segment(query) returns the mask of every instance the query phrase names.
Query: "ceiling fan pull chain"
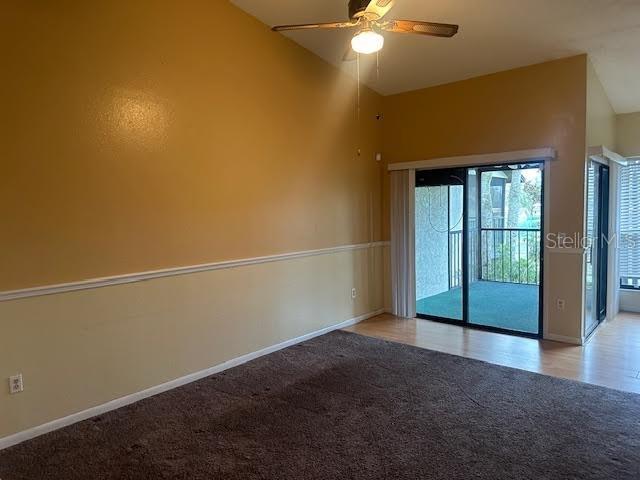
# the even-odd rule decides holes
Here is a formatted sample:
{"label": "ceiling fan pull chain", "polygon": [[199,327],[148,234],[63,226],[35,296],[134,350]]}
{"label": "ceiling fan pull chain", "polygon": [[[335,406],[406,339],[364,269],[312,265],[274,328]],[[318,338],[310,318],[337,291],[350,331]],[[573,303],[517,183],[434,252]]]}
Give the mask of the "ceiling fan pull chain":
{"label": "ceiling fan pull chain", "polygon": [[357,104],[357,119],[359,122],[360,118],[360,55],[361,54],[357,53]]}

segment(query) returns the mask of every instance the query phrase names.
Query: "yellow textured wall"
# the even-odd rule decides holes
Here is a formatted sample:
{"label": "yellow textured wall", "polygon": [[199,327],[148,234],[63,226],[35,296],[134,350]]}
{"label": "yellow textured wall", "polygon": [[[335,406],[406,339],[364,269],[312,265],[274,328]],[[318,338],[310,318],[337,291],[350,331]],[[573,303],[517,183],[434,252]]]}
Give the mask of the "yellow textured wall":
{"label": "yellow textured wall", "polygon": [[616,151],[623,156],[640,156],[640,112],[634,112],[636,113],[621,114],[616,116]]}
{"label": "yellow textured wall", "polygon": [[145,0],[129,2],[14,2],[3,5],[0,21],[0,46],[3,62],[0,96],[2,106],[0,200],[0,291],[162,268],[364,242],[380,238],[380,165],[373,160],[377,145],[379,96],[364,88],[360,121],[356,117],[356,85],[354,80],[225,1],[158,2]]}
{"label": "yellow textured wall", "polygon": [[[361,243],[380,239],[381,184],[384,167],[373,158],[379,147],[379,96],[363,88],[360,121],[356,114],[356,81],[223,0],[179,2],[138,0],[130,2],[15,2],[3,4],[0,25],[2,127],[0,131],[0,291],[178,266]],[[26,390],[15,396],[0,388],[0,438],[215,365],[225,361],[382,308],[385,247],[380,246],[81,291],[0,302],[0,339],[12,338],[0,348],[0,380],[23,372]]]}
{"label": "yellow textured wall", "polygon": [[604,146],[609,149],[615,151],[616,149],[616,115],[605,91],[590,60],[587,60],[587,89],[586,122],[586,137],[587,147],[596,146]]}
{"label": "yellow textured wall", "polygon": [[[553,146],[557,151],[557,160],[553,161],[549,172],[550,232],[580,233],[583,229],[586,93],[586,56],[582,55],[411,92],[384,97],[384,157],[388,163],[414,161],[453,156],[501,152]],[[574,338],[581,336],[582,300],[582,272],[581,257],[576,255],[554,255],[552,263],[546,265],[548,301],[554,305],[557,298],[566,299],[566,309],[562,313],[547,305],[549,321],[547,333]],[[389,184],[386,180],[384,220],[388,217]],[[388,237],[388,221],[383,229]]]}

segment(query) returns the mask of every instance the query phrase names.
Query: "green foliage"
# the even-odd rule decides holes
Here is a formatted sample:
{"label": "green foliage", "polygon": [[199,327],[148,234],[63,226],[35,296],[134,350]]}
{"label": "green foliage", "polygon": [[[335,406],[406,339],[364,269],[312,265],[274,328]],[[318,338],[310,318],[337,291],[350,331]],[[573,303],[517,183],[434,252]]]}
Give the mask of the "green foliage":
{"label": "green foliage", "polygon": [[517,238],[511,237],[511,243],[509,240],[509,233],[505,233],[502,242],[497,244],[495,250],[489,248],[489,257],[483,265],[483,273],[482,278],[486,280],[517,283],[535,284],[539,283],[538,273],[539,265],[538,235],[528,235],[529,248],[527,253],[527,236],[521,236],[520,241],[520,250],[518,253],[518,243]]}

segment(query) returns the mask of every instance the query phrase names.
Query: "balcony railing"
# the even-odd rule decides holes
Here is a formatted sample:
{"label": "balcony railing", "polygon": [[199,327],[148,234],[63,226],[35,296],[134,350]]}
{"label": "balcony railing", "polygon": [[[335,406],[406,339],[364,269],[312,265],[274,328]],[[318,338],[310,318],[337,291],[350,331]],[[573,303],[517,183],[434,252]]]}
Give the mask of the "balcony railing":
{"label": "balcony railing", "polygon": [[[471,281],[479,280],[521,284],[539,285],[540,281],[540,259],[541,231],[536,229],[488,228],[473,231],[470,236],[469,273]],[[449,232],[449,288],[462,286],[463,257],[462,239],[462,230]]]}
{"label": "balcony railing", "polygon": [[481,228],[480,233],[480,260],[479,267],[481,280],[523,284],[530,284],[537,285],[540,281],[540,255],[541,233],[539,229],[489,229]]}

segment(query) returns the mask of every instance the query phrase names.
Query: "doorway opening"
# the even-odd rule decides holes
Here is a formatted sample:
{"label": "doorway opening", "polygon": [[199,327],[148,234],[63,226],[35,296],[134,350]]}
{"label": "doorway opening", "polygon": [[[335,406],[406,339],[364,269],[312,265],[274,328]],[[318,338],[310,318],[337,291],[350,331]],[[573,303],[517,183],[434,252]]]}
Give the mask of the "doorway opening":
{"label": "doorway opening", "polygon": [[419,317],[485,329],[538,337],[542,334],[542,258],[544,195],[543,187],[543,162],[438,170],[416,171],[415,206],[416,312]]}

